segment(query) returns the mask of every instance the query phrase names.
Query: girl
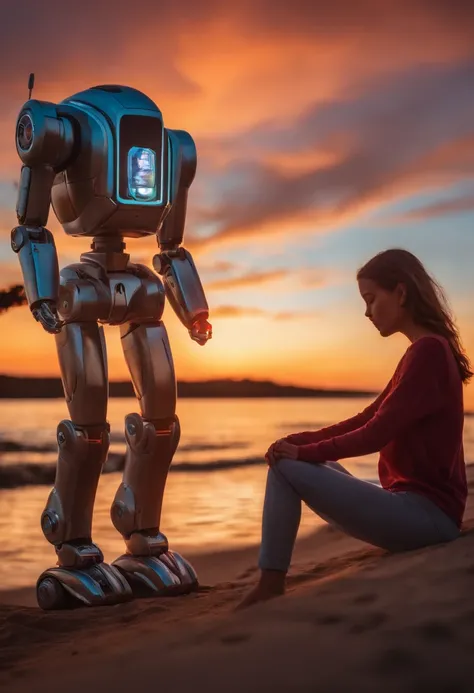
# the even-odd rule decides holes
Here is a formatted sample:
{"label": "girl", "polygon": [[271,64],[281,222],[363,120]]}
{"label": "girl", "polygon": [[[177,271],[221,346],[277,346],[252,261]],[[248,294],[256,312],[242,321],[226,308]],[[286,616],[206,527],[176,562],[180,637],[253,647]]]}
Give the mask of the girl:
{"label": "girl", "polygon": [[[240,608],[283,594],[301,514],[301,500],[326,521],[352,536],[389,551],[405,551],[454,540],[459,536],[467,497],[467,486],[463,448],[463,385],[473,376],[468,358],[463,352],[457,330],[449,312],[443,291],[414,255],[404,249],[390,249],[379,253],[357,271],[358,290],[366,304],[366,315],[384,338],[399,332],[408,338],[410,344],[386,387],[376,400],[356,416],[320,430],[292,434],[271,444],[265,456],[269,466],[263,514],[262,539],[259,561],[261,572],[259,583],[241,603]],[[373,453],[380,451],[378,469],[381,486],[355,478],[336,460]]]}

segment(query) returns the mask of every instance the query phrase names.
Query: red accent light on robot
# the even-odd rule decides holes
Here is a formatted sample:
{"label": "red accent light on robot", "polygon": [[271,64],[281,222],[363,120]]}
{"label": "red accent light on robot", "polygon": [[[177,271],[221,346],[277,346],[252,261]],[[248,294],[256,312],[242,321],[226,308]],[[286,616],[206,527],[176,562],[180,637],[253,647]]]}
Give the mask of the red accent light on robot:
{"label": "red accent light on robot", "polygon": [[208,319],[201,318],[197,318],[192,324],[192,328],[196,328],[199,332],[210,332],[212,329],[212,325],[206,320]]}

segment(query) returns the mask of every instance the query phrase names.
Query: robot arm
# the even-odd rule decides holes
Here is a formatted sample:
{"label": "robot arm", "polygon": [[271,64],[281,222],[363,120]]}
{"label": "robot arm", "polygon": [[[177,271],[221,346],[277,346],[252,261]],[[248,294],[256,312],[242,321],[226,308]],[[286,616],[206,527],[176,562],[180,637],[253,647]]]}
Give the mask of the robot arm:
{"label": "robot arm", "polygon": [[188,192],[196,171],[196,151],[194,142],[189,134],[183,131],[168,130],[171,151],[170,164],[170,182],[172,206],[160,229],[158,238],[161,252],[153,257],[153,267],[163,278],[166,294],[170,303],[179,319],[188,330],[192,339],[202,346],[212,337],[212,327],[208,321],[209,309],[202,285],[192,257],[189,251],[180,246],[183,238]]}
{"label": "robot arm", "polygon": [[37,229],[20,225],[12,231],[12,249],[19,255],[26,295],[30,309],[35,319],[41,323],[46,331],[53,333],[61,331],[62,323],[57,313],[57,299],[59,280],[58,259],[52,234],[46,228]]}
{"label": "robot arm", "polygon": [[52,186],[56,173],[63,169],[64,164],[70,156],[73,148],[73,135],[72,124],[66,119],[58,117],[54,104],[30,100],[23,107],[17,121],[16,141],[17,151],[24,164],[21,171],[18,199],[16,211],[20,225],[12,229],[11,240],[12,249],[19,257],[28,304],[34,316],[49,333],[59,332],[62,324],[57,312],[59,281],[58,259],[53,236],[45,227],[48,218]]}

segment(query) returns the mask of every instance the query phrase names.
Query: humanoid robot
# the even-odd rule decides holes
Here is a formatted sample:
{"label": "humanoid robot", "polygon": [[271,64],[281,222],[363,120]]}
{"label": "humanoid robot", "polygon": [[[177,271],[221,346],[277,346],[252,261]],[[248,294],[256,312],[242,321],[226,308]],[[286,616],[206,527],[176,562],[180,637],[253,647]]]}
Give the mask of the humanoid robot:
{"label": "humanoid robot", "polygon": [[[28,304],[36,320],[55,337],[63,386],[70,418],[59,423],[57,431],[58,457],[55,483],[41,517],[42,532],[56,550],[58,565],[43,572],[37,580],[37,601],[43,610],[115,603],[137,596],[180,594],[196,589],[198,578],[190,563],[169,548],[167,537],[160,531],[160,517],[167,476],[180,436],[180,424],[175,412],[177,393],[173,360],[165,326],[161,320],[166,297],[193,340],[203,346],[212,335],[207,301],[190,252],[182,247],[188,190],[195,176],[197,160],[194,142],[189,133],[165,128],[160,110],[146,95],[130,87],[110,85],[92,87],[57,104],[31,99],[32,79],[30,75],[30,97],[17,116],[16,145],[22,164],[17,209],[18,226],[12,230],[12,248],[19,256]],[[110,427],[107,421],[108,373],[103,324],[119,325],[123,350],[141,412],[125,416],[126,461],[122,479],[111,508],[112,523],[124,539],[127,552],[108,565],[100,549],[92,540],[91,529],[97,485],[108,452]],[[91,250],[60,272],[53,234],[46,229],[50,203],[65,232],[70,236],[92,237]],[[122,239],[143,237],[156,233],[160,252],[153,257],[153,269],[131,262]]]}

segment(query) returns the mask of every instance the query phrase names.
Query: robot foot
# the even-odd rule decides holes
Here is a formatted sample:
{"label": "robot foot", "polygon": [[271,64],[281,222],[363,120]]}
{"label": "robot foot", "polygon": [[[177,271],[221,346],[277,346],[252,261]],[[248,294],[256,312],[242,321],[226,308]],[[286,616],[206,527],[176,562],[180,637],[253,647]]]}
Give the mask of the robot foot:
{"label": "robot foot", "polygon": [[36,588],[38,605],[44,610],[72,609],[83,606],[109,605],[131,600],[133,596],[132,590],[118,569],[103,562],[84,568],[76,568],[54,567],[43,572],[38,579]]}
{"label": "robot foot", "polygon": [[123,575],[130,584],[134,597],[172,596],[190,593],[198,588],[198,577],[191,564],[176,552],[169,550],[157,556],[136,556],[129,554],[123,554],[112,563],[112,567],[116,567]]}

